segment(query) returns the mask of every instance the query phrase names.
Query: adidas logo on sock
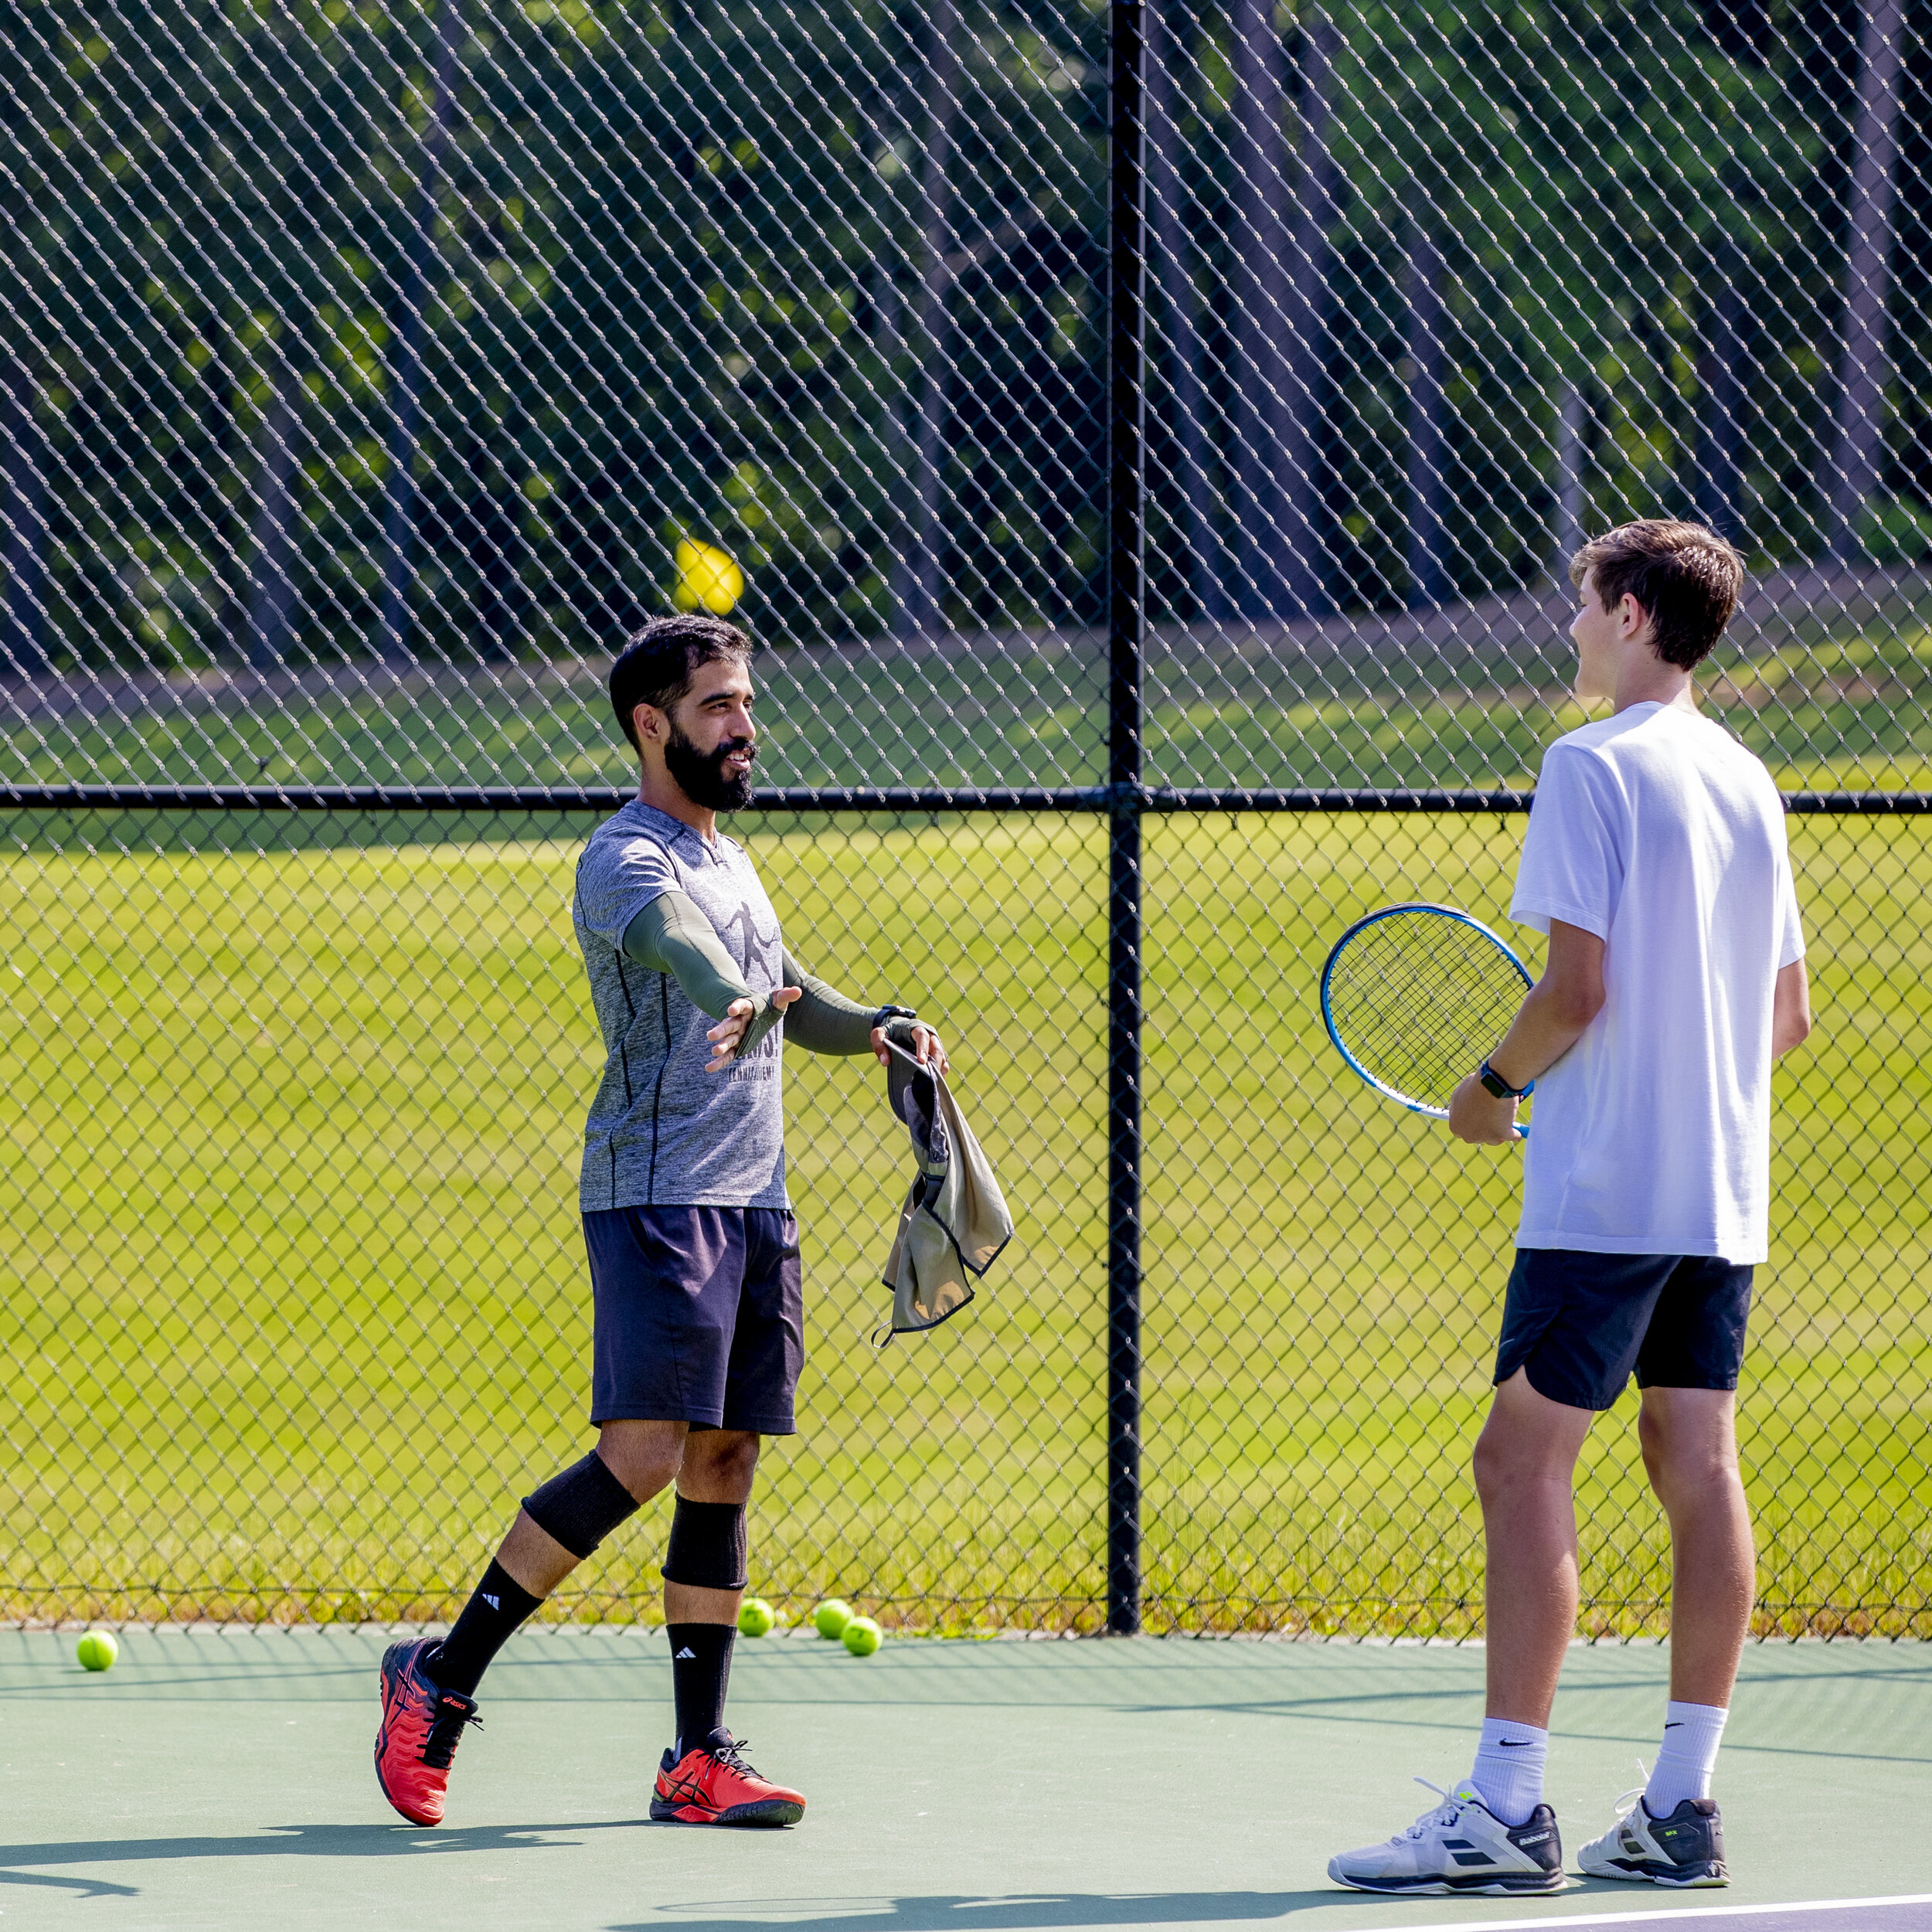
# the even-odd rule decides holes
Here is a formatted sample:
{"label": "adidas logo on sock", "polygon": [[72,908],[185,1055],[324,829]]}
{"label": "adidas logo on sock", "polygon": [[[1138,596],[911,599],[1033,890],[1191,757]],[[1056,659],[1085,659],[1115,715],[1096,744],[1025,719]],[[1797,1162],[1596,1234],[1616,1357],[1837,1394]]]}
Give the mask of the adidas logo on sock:
{"label": "adidas logo on sock", "polygon": [[687,1646],[675,1653],[674,1662],[690,1659],[695,1661],[695,1653]]}
{"label": "adidas logo on sock", "polygon": [[500,1610],[500,1602],[497,1597],[483,1594],[482,1600],[493,1611]]}

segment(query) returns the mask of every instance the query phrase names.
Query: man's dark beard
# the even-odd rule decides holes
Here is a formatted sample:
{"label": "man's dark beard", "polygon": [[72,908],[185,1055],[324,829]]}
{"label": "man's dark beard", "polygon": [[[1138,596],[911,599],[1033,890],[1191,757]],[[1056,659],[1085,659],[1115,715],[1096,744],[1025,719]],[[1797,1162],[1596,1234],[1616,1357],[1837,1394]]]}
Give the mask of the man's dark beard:
{"label": "man's dark beard", "polygon": [[668,771],[694,805],[713,811],[741,810],[751,804],[753,792],[752,773],[748,768],[742,775],[728,777],[723,769],[726,758],[740,750],[754,751],[749,740],[733,738],[711,754],[704,753],[672,723],[665,743],[665,756]]}

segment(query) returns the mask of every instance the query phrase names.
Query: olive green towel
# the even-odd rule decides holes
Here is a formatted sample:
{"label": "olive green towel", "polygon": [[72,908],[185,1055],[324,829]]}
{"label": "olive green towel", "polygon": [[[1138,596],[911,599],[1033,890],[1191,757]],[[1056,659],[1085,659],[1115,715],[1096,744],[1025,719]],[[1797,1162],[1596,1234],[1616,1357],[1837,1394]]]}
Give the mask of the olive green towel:
{"label": "olive green towel", "polygon": [[889,1070],[889,1095],[894,1111],[909,1128],[917,1164],[883,1278],[894,1294],[889,1334],[917,1332],[937,1325],[973,1298],[974,1284],[1012,1237],[1013,1224],[992,1170],[943,1078],[921,1066],[914,1056],[894,1046]]}

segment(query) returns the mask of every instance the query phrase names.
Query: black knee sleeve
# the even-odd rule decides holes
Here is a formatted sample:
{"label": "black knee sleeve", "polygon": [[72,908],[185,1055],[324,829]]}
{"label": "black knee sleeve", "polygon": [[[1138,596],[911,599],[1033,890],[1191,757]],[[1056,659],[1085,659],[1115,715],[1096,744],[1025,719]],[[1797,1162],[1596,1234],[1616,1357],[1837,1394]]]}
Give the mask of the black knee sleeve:
{"label": "black knee sleeve", "polygon": [[524,1512],[559,1544],[580,1560],[590,1556],[604,1537],[635,1512],[640,1505],[594,1451],[522,1500]]}
{"label": "black knee sleeve", "polygon": [[743,1590],[748,1582],[745,1505],[692,1502],[677,1495],[662,1575],[666,1580],[692,1587],[730,1590]]}

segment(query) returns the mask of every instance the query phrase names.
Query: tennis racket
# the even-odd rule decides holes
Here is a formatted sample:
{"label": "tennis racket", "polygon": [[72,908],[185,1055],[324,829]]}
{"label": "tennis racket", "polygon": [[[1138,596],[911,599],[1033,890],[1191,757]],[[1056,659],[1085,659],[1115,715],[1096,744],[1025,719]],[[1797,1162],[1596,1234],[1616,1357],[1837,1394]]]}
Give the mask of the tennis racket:
{"label": "tennis racket", "polygon": [[1374,1089],[1411,1111],[1444,1120],[1453,1090],[1500,1043],[1532,981],[1522,961],[1500,937],[1476,920],[1451,907],[1412,903],[1386,908],[1355,922],[1338,940],[1325,963],[1320,987],[1321,1012],[1329,1036],[1348,1065]]}

